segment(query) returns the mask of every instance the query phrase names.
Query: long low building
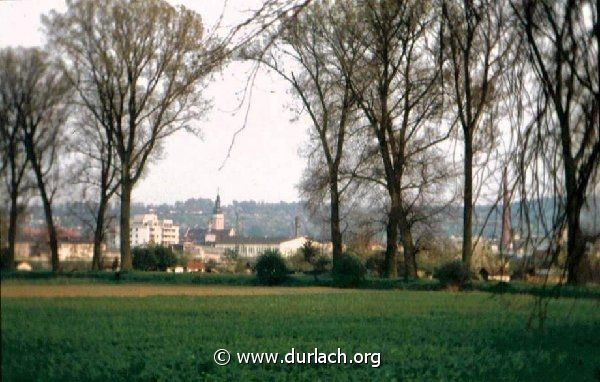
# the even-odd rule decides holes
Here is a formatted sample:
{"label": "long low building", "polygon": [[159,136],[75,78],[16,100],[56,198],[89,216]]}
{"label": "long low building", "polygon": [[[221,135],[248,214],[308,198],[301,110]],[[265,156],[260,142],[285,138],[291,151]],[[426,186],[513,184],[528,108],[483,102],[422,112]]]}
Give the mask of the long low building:
{"label": "long low building", "polygon": [[[15,262],[37,263],[47,265],[50,263],[50,250],[47,242],[39,240],[20,240],[15,243]],[[58,248],[59,261],[64,262],[91,262],[93,257],[93,249],[94,245],[92,241],[83,239],[77,239],[63,240],[59,239]],[[107,250],[106,245],[102,244],[102,253],[105,262],[109,260],[111,261],[115,258],[119,258],[119,252],[115,250]]]}
{"label": "long low building", "polygon": [[[277,250],[285,257],[293,256],[310,238],[304,236],[294,237],[257,238],[253,237],[237,237],[225,237],[215,243],[213,247],[225,250],[231,250],[237,252],[240,257],[253,258],[258,256],[267,250]],[[324,253],[331,252],[331,244],[324,244],[314,241],[314,245]]]}

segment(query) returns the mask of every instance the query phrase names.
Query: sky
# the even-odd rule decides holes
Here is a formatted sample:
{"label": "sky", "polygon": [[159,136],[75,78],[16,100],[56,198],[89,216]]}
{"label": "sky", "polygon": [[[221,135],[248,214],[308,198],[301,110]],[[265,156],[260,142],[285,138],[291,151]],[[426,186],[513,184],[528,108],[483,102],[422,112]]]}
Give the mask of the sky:
{"label": "sky", "polygon": [[[147,203],[171,203],[191,198],[205,197],[213,198],[219,190],[223,203],[228,204],[235,200],[255,200],[269,202],[298,201],[297,185],[305,165],[305,160],[298,152],[308,140],[307,120],[303,118],[296,122],[291,122],[296,117],[291,107],[295,102],[286,83],[275,75],[261,69],[254,83],[247,121],[244,125],[246,107],[237,110],[247,80],[248,66],[235,62],[216,75],[206,92],[214,107],[202,119],[192,122],[203,131],[199,137],[181,131],[165,139],[162,157],[147,167],[143,177],[136,186],[133,193],[133,201]],[[13,46],[44,46],[45,39],[41,29],[41,15],[53,9],[63,11],[67,8],[63,0],[22,0],[18,1],[0,1],[0,47]],[[214,25],[223,9],[223,2],[216,0],[169,0],[173,5],[181,4],[198,12],[208,26]],[[254,4],[246,0],[228,0],[223,25],[233,25],[244,17]],[[221,169],[235,132],[244,126],[243,130],[237,137],[230,156]]]}

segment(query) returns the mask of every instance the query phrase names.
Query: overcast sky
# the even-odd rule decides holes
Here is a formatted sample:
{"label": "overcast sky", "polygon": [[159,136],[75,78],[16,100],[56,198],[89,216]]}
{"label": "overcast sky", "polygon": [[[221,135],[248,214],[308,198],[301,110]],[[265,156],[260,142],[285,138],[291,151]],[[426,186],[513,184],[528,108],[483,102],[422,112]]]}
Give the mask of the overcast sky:
{"label": "overcast sky", "polygon": [[[288,86],[276,76],[262,71],[257,78],[254,86],[246,128],[238,136],[231,155],[223,169],[218,170],[225,158],[234,132],[243,126],[245,108],[235,113],[246,79],[247,69],[238,63],[224,70],[209,87],[209,95],[213,102],[213,109],[203,120],[194,122],[202,129],[202,139],[182,132],[167,138],[163,158],[147,168],[145,176],[134,189],[133,197],[135,202],[172,202],[193,197],[214,197],[219,187],[224,204],[228,204],[233,200],[293,201],[298,200],[297,187],[305,162],[299,154],[299,150],[308,139],[306,121],[292,123],[293,114],[289,107],[293,102]],[[65,10],[64,0],[22,0],[18,1],[0,1],[0,47],[13,46],[43,46],[45,42],[41,27],[40,16],[52,9]],[[222,9],[221,0],[169,0],[173,4],[183,4],[201,14],[207,25],[213,25]],[[229,0],[227,4],[225,24],[232,24],[243,17],[250,6],[247,0]]]}

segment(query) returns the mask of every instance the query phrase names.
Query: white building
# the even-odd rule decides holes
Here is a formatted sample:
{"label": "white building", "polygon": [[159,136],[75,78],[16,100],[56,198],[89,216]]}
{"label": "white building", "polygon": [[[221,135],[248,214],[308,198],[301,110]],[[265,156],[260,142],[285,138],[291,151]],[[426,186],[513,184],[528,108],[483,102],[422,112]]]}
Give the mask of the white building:
{"label": "white building", "polygon": [[130,235],[130,239],[132,247],[151,244],[164,245],[170,245],[179,244],[179,226],[173,224],[173,221],[168,219],[163,220],[159,220],[157,215],[153,213],[148,214],[135,215],[131,220]]}
{"label": "white building", "polygon": [[[214,244],[216,248],[224,250],[232,250],[237,252],[241,258],[256,258],[266,250],[277,250],[285,257],[292,257],[309,239],[303,236],[289,238],[259,238],[237,237],[232,237],[224,238]],[[331,246],[326,243],[320,243],[313,240],[313,245],[323,253],[327,253],[331,252]]]}

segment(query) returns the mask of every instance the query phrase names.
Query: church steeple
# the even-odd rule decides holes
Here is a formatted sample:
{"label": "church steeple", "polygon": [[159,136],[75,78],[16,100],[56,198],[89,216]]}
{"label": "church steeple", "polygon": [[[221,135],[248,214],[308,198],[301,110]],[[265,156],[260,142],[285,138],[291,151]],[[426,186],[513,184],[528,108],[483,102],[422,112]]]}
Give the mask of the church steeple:
{"label": "church steeple", "polygon": [[220,214],[222,213],[221,206],[220,196],[218,192],[215,200],[215,204],[214,207],[213,214]]}
{"label": "church steeple", "polygon": [[212,229],[217,230],[224,230],[224,215],[221,206],[221,201],[219,192],[217,192],[217,196],[216,197],[213,211],[212,222]]}

